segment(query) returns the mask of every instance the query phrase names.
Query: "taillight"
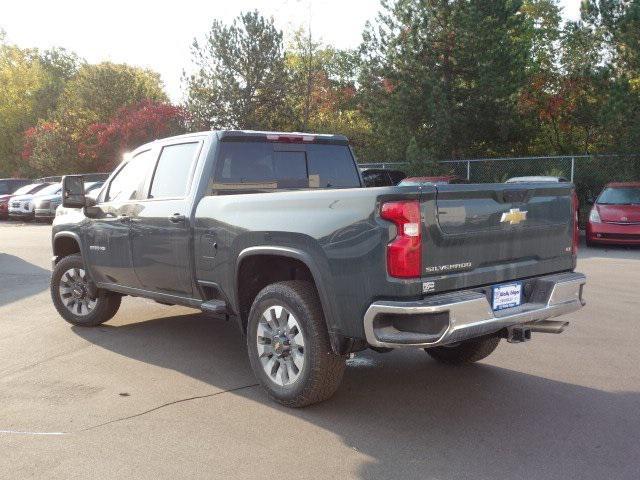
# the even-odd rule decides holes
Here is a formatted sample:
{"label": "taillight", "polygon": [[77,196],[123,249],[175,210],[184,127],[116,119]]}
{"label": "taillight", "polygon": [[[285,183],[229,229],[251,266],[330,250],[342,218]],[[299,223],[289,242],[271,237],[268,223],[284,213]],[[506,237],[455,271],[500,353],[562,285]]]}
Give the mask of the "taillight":
{"label": "taillight", "polygon": [[574,189],[573,194],[573,231],[572,254],[577,255],[579,243],[579,201],[576,193]]}
{"label": "taillight", "polygon": [[387,271],[390,276],[400,278],[413,278],[420,277],[421,271],[421,227],[420,206],[417,200],[409,201],[395,201],[383,203],[381,209],[381,217],[394,223],[397,228],[397,235],[387,246]]}

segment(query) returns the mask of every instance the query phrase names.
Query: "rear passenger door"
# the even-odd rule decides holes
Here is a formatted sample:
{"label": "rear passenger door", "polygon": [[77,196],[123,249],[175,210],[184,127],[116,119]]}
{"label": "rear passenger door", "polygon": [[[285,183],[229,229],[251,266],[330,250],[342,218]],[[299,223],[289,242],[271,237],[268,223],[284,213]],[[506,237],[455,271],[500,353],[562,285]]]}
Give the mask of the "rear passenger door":
{"label": "rear passenger door", "polygon": [[143,289],[160,293],[184,297],[192,297],[193,291],[190,258],[190,213],[189,194],[192,187],[193,173],[197,158],[202,146],[202,141],[183,141],[179,143],[163,144],[151,180],[146,198],[141,201],[139,210],[132,219],[132,250],[134,268],[139,281]]}

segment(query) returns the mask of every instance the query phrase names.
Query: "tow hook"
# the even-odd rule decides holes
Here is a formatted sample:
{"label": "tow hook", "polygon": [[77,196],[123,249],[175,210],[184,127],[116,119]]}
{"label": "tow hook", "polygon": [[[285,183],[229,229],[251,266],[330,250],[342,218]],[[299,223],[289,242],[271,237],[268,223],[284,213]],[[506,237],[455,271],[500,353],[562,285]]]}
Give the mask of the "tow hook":
{"label": "tow hook", "polygon": [[525,342],[531,340],[531,328],[526,326],[513,326],[507,328],[506,340],[510,343],[520,343]]}

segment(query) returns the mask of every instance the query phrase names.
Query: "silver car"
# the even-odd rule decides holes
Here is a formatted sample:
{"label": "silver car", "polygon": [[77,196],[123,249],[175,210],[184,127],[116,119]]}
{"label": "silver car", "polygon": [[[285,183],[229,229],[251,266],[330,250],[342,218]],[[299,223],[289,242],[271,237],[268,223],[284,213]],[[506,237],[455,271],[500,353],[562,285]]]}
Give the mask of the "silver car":
{"label": "silver car", "polygon": [[[61,189],[53,193],[47,194],[42,193],[34,196],[35,214],[35,218],[38,220],[45,220],[50,221],[55,217],[56,209],[61,203],[62,200]],[[93,192],[98,192],[104,183],[103,181],[98,181],[96,182],[89,182],[85,183],[85,194],[89,195]]]}

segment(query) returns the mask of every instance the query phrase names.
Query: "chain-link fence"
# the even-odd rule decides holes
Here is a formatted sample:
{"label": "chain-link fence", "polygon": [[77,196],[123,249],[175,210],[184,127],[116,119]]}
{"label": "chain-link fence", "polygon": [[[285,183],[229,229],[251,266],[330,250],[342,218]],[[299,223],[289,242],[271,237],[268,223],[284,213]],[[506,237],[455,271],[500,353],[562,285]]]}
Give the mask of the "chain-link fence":
{"label": "chain-link fence", "polygon": [[[513,177],[532,176],[544,176],[563,177],[575,184],[581,207],[581,220],[587,215],[589,202],[595,198],[607,182],[640,181],[640,154],[612,154],[610,155],[584,155],[532,157],[491,158],[439,161],[442,171],[439,175],[444,173],[457,176],[472,183],[502,183]],[[361,164],[360,168],[379,168],[404,170],[407,163],[377,163],[375,164]]]}

